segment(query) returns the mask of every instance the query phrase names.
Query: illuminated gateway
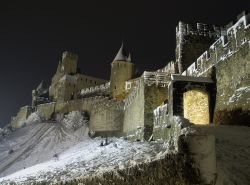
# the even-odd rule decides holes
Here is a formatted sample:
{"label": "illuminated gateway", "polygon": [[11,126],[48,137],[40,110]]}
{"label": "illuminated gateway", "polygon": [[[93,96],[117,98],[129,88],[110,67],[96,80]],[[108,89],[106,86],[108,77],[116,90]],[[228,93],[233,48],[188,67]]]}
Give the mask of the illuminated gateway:
{"label": "illuminated gateway", "polygon": [[89,128],[96,135],[128,135],[132,133],[140,133],[136,137],[148,140],[160,125],[167,125],[170,129],[173,116],[181,116],[196,124],[249,124],[250,96],[250,54],[249,50],[250,44],[250,14],[243,12],[236,20],[223,27],[219,27],[198,23],[194,25],[179,22],[176,28],[176,57],[174,61],[170,61],[166,66],[156,71],[146,71],[140,76],[136,76],[133,61],[122,45],[111,64],[111,72],[109,81],[85,75],[80,73],[78,67],[78,55],[68,52],[64,52],[55,74],[48,89],[44,88],[42,82],[32,93],[32,105],[22,107],[16,117],[12,118],[11,127],[18,128],[23,126],[28,116],[33,112],[38,111],[46,120],[54,120],[57,114],[66,114],[72,111],[81,111],[89,114]]}

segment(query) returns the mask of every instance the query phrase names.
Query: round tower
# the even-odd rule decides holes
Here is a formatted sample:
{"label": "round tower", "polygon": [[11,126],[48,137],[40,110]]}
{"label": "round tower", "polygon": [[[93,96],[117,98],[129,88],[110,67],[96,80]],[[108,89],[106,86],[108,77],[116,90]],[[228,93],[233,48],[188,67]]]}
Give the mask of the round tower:
{"label": "round tower", "polygon": [[131,63],[131,56],[127,54],[122,43],[122,45],[112,63],[111,64],[111,68],[110,87],[110,91],[111,97],[115,98],[119,100],[120,100],[124,99],[125,95],[125,82],[128,80],[132,79],[134,75],[134,65],[135,64]]}

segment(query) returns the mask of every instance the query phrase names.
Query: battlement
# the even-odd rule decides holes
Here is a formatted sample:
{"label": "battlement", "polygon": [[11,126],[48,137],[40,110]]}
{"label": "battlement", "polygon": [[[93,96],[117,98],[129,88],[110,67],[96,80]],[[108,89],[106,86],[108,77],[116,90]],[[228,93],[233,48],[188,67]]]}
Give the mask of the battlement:
{"label": "battlement", "polygon": [[170,61],[166,66],[162,68],[157,70],[157,72],[161,72],[170,73],[168,74],[172,73],[176,73],[176,69],[175,62],[174,61]]}
{"label": "battlement", "polygon": [[104,93],[105,93],[109,92],[110,86],[110,82],[97,86],[91,87],[82,89],[80,93],[81,96],[85,96],[93,94]]}
{"label": "battlement", "polygon": [[[228,27],[225,32],[225,35],[223,35],[218,39],[201,55],[182,73],[182,75],[193,76],[199,76],[206,72],[209,69],[215,65],[219,62],[224,60],[228,57],[229,57],[235,53],[242,47],[244,47],[247,43],[249,46],[250,37],[249,32],[250,26],[250,14],[246,14],[246,11],[239,15],[244,15],[241,17],[238,16],[237,20],[239,20],[234,24],[230,23],[225,27]],[[230,27],[228,26],[231,25]]]}
{"label": "battlement", "polygon": [[221,35],[221,33],[226,29],[223,27],[219,27],[214,25],[210,25],[202,23],[191,24],[182,22],[183,21],[179,21],[178,25],[176,28],[176,34],[177,36],[192,35],[197,35],[213,37],[217,37]]}
{"label": "battlement", "polygon": [[143,75],[142,76],[145,84],[148,86],[154,85],[162,87],[166,87],[170,81],[170,73],[164,72],[152,72],[144,71]]}

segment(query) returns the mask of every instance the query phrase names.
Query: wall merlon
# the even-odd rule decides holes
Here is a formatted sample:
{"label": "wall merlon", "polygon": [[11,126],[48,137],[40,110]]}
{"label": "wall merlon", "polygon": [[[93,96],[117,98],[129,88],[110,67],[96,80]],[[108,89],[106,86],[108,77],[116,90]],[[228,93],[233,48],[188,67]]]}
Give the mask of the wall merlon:
{"label": "wall merlon", "polygon": [[244,16],[249,15],[248,11],[245,10],[243,11],[239,14],[237,16],[237,20],[239,20]]}
{"label": "wall merlon", "polygon": [[218,27],[218,26],[201,23],[192,24],[188,23],[185,23],[181,21],[179,21],[178,26],[176,28],[176,34],[180,36],[180,37],[186,35],[200,35],[207,36],[211,37],[220,35],[222,30],[224,30],[224,28],[222,27]]}
{"label": "wall merlon", "polygon": [[[246,16],[242,16],[237,22],[226,30],[226,35],[223,35],[212,44],[207,51],[206,51],[201,55],[187,68],[188,69],[181,74],[186,75],[200,75],[201,71],[206,71],[206,69],[211,67],[221,60],[225,60],[225,58],[230,56],[234,53],[238,51],[240,47],[247,43],[250,39],[245,30],[249,29],[249,25],[246,24]],[[209,62],[209,65],[204,63]]]}

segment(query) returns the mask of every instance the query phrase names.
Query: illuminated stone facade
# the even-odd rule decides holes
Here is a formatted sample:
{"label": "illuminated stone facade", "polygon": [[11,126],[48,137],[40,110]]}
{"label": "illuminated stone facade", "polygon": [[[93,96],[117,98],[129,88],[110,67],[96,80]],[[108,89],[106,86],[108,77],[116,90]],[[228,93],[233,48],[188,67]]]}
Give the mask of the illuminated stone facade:
{"label": "illuminated stone facade", "polygon": [[[33,91],[33,103],[31,107],[25,109],[29,111],[20,110],[17,117],[12,120],[13,127],[19,127],[23,125],[27,116],[33,111],[38,111],[48,119],[53,119],[56,114],[61,113],[65,114],[71,111],[77,110],[89,112],[90,118],[90,128],[96,133],[100,135],[110,134],[111,135],[127,135],[133,133],[139,133],[138,138],[143,139],[147,139],[151,138],[155,126],[154,121],[157,120],[157,124],[171,124],[171,117],[178,116],[184,117],[196,124],[207,124],[211,123],[228,124],[230,119],[235,120],[241,120],[236,123],[242,124],[249,120],[250,101],[249,96],[250,89],[249,85],[250,77],[249,73],[250,69],[250,28],[249,24],[250,20],[250,14],[244,13],[237,18],[236,23],[228,25],[224,27],[216,27],[199,23],[195,26],[181,22],[178,25],[176,31],[176,59],[155,71],[144,71],[141,76],[135,76],[134,71],[134,66],[130,54],[126,52],[123,44],[111,63],[111,73],[108,81],[89,76],[79,73],[78,64],[78,55],[68,52],[64,52],[56,72],[48,89],[38,88]],[[157,119],[154,114],[157,113]]]}

